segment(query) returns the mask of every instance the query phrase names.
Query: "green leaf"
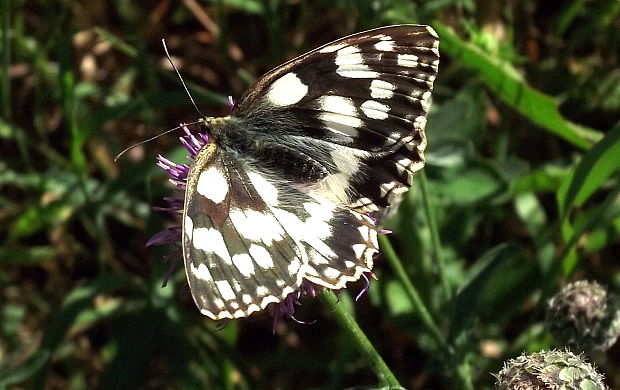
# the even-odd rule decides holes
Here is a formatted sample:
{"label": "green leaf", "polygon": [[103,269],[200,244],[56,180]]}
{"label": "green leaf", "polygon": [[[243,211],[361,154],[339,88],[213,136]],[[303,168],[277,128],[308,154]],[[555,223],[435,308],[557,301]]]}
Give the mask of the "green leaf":
{"label": "green leaf", "polygon": [[461,285],[463,286],[453,300],[451,305],[453,308],[451,315],[452,319],[450,323],[456,325],[456,330],[453,330],[453,334],[458,334],[464,326],[468,326],[467,322],[476,314],[477,308],[480,304],[480,298],[488,288],[488,284],[500,266],[517,257],[518,252],[517,248],[506,244],[502,244],[487,251],[481,258],[476,261],[475,265],[472,269],[468,280]]}
{"label": "green leaf", "polygon": [[475,46],[465,42],[458,37],[451,28],[439,23],[434,23],[434,27],[439,34],[441,41],[441,50],[460,61],[466,66],[477,72],[480,78],[505,102],[534,123],[576,146],[583,149],[589,148],[591,144],[600,139],[601,135],[598,131],[584,127],[569,121],[562,116],[559,110],[557,101],[551,97],[529,86],[519,75],[512,65],[506,62],[500,63],[499,59],[493,58]]}
{"label": "green leaf", "polygon": [[434,189],[440,195],[447,199],[453,204],[466,205],[482,201],[491,197],[507,187],[507,185],[489,168],[481,165],[477,166],[471,165],[466,167],[460,167],[452,169],[444,169],[442,175],[441,182],[434,182]]}
{"label": "green leaf", "polygon": [[575,168],[574,173],[565,179],[557,193],[557,198],[560,214],[564,220],[568,215],[568,212],[574,207],[581,206],[603,183],[620,165],[620,122],[599,142],[584,156]]}
{"label": "green leaf", "polygon": [[398,281],[391,279],[386,283],[385,290],[385,300],[389,311],[392,316],[407,315],[413,313],[413,305],[404,287]]}
{"label": "green leaf", "polygon": [[220,0],[220,4],[227,6],[252,14],[263,14],[265,11],[265,7],[263,6],[263,2],[256,0]]}
{"label": "green leaf", "polygon": [[135,47],[132,46],[114,34],[100,27],[95,27],[94,32],[98,34],[102,39],[106,40],[115,48],[124,53],[131,58],[135,58],[138,54],[138,52]]}

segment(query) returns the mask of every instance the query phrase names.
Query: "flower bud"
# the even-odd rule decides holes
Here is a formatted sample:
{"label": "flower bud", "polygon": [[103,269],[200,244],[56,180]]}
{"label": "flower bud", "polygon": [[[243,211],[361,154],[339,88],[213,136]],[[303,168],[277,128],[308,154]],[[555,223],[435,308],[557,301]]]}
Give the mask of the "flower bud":
{"label": "flower bud", "polygon": [[565,346],[576,352],[603,352],[611,347],[615,342],[620,332],[620,311],[616,297],[612,294],[607,292],[606,288],[595,282],[581,280],[567,285],[549,301],[546,318],[546,326],[558,344]]}

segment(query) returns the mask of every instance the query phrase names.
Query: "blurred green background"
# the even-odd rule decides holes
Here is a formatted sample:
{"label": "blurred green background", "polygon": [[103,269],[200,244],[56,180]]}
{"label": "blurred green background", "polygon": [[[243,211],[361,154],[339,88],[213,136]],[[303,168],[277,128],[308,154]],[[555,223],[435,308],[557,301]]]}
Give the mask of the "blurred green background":
{"label": "blurred green background", "polygon": [[[0,389],[309,389],[388,388],[383,375],[351,341],[351,327],[338,321],[325,301],[306,298],[296,317],[311,324],[282,321],[273,336],[269,318],[236,321],[222,327],[200,315],[191,298],[180,261],[165,289],[160,287],[169,265],[163,258],[172,248],[144,248],[149,237],[174,221],[151,208],[175,192],[154,162],[158,152],[182,162],[185,155],[174,133],[132,150],[115,164],[112,157],[124,147],[198,117],[166,59],[160,41],[165,37],[175,62],[203,112],[212,116],[228,114],[227,95],[238,98],[256,77],[287,59],[347,34],[393,23],[431,24],[440,35],[442,58],[427,129],[429,144],[425,176],[419,175],[398,214],[387,224],[394,233],[382,241],[384,255],[375,263],[378,279],[357,303],[352,302],[364,283],[356,283],[340,296],[339,308],[354,317],[402,387],[409,389],[490,389],[503,361],[524,351],[536,351],[554,346],[543,326],[545,301],[565,282],[583,278],[596,280],[615,291],[619,289],[620,204],[617,168],[620,164],[620,0],[493,1],[319,0],[182,0],[117,1],[1,0],[0,5],[0,156]],[[610,387],[620,388],[620,347],[616,346],[596,360]]]}

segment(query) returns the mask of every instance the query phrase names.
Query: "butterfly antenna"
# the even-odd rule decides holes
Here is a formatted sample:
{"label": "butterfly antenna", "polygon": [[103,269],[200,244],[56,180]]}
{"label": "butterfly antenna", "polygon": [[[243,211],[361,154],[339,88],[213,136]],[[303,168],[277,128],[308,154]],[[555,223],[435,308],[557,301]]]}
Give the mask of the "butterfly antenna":
{"label": "butterfly antenna", "polygon": [[185,126],[192,125],[200,123],[204,123],[202,119],[197,121],[181,125],[149,138],[145,140],[141,141],[126,148],[118,154],[116,156],[113,161],[115,162],[124,154],[130,150],[136,147],[144,144],[154,140],[169,133],[182,128]]}
{"label": "butterfly antenna", "polygon": [[205,116],[198,108],[184,81],[179,71],[173,62],[168,50],[165,40],[165,39],[162,38],[162,43],[167,57],[171,65],[177,74],[189,98],[196,110],[201,116],[201,117],[205,117]]}

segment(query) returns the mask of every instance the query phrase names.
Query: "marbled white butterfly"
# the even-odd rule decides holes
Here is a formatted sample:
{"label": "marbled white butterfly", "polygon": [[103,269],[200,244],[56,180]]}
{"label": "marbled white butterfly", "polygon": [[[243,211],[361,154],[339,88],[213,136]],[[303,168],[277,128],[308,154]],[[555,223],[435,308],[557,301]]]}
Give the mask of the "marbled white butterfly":
{"label": "marbled white butterfly", "polygon": [[[372,270],[374,256],[378,251],[378,215],[408,189],[414,173],[423,167],[426,142],[424,130],[433,86],[439,64],[438,37],[431,27],[420,25],[395,25],[358,33],[327,44],[285,63],[262,76],[245,94],[229,116],[222,118],[203,117],[200,122],[206,133],[197,138],[189,133],[182,139],[192,156],[191,166],[175,164],[160,156],[160,165],[173,175],[173,182],[185,189],[182,217],[182,230],[160,234],[151,240],[151,244],[162,243],[174,236],[181,240],[187,276],[193,297],[202,314],[214,319],[241,318],[286,300],[308,283],[337,290]],[[170,209],[181,210],[181,200],[172,201]]]}

